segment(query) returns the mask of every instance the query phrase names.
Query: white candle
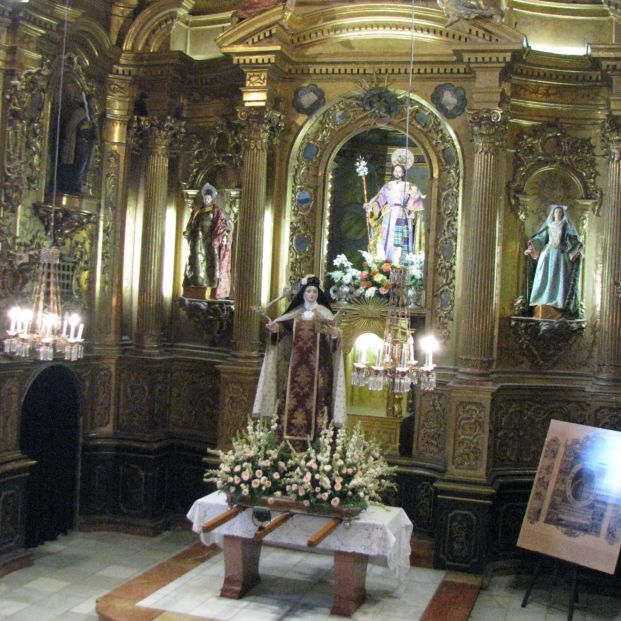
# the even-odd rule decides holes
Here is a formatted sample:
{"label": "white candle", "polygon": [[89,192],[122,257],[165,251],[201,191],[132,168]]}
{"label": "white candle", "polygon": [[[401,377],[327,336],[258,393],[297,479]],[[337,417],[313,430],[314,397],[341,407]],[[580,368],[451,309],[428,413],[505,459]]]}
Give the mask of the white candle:
{"label": "white candle", "polygon": [[366,352],[364,348],[360,348],[358,358],[358,363],[362,365],[366,364]]}
{"label": "white candle", "polygon": [[29,331],[30,323],[32,319],[33,314],[30,309],[23,309],[20,315],[21,329],[22,334],[27,337]]}
{"label": "white candle", "polygon": [[78,330],[77,336],[77,340],[81,340],[84,327],[84,323],[80,323]]}
{"label": "white candle", "polygon": [[9,312],[9,317],[11,321],[9,333],[13,335],[16,334],[17,325],[19,317],[21,310],[19,307],[12,307]]}
{"label": "white candle", "polygon": [[382,346],[379,346],[376,353],[376,366],[381,366],[382,362]]}
{"label": "white candle", "polygon": [[63,337],[67,337],[68,316],[68,315],[69,314],[65,314],[63,323],[62,334]]}
{"label": "white candle", "polygon": [[74,340],[76,333],[76,329],[79,322],[79,317],[78,315],[74,313],[69,318],[70,333],[69,338],[70,340]]}

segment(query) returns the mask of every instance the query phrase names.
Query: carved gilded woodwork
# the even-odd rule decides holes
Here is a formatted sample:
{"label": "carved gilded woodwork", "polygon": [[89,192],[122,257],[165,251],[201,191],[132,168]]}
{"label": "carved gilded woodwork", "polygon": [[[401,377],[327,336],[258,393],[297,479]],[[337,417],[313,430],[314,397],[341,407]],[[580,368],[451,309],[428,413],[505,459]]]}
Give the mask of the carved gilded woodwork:
{"label": "carved gilded woodwork", "polygon": [[236,433],[243,428],[251,411],[251,405],[254,398],[255,386],[246,384],[235,383],[229,376],[228,381],[223,381],[221,388],[221,407],[220,420],[218,428],[218,446],[223,449],[228,449],[231,445]]}
{"label": "carved gilded woodwork", "polygon": [[525,358],[532,366],[539,367],[553,366],[560,360],[568,357],[575,340],[583,334],[586,326],[586,320],[545,321],[526,317],[511,317],[511,334],[517,347]]}
{"label": "carved gilded woodwork", "polygon": [[197,435],[202,439],[214,443],[216,439],[219,396],[218,377],[215,371],[207,372],[204,364],[190,366],[182,363],[174,365],[172,370],[170,416],[170,428],[185,434]]}
{"label": "carved gilded woodwork", "polygon": [[425,481],[417,485],[414,491],[414,510],[413,521],[418,528],[431,529],[433,526],[433,516],[434,492],[432,483]]}
{"label": "carved gilded woodwork", "polygon": [[[340,99],[309,120],[309,125],[304,132],[292,164],[291,209],[289,253],[290,282],[294,282],[305,274],[314,272],[321,241],[316,235],[318,218],[324,217],[321,205],[324,198],[323,180],[329,159],[342,143],[343,138],[375,126],[376,107],[365,104],[364,95],[355,94]],[[434,332],[445,341],[450,337],[455,303],[455,265],[457,250],[457,221],[460,192],[460,150],[444,121],[425,103],[413,97],[411,101],[409,119],[405,119],[406,107],[399,103],[389,126],[405,131],[406,123],[411,133],[418,143],[435,153],[439,168],[434,174],[438,179],[437,205],[427,205],[427,210],[437,209],[437,228],[428,255],[433,257],[434,274],[427,286],[433,290]],[[309,144],[314,146],[315,156],[308,160],[304,150]],[[307,192],[310,200],[303,202],[296,200],[300,192]],[[395,93],[396,102],[402,100],[404,95]]]}
{"label": "carved gilded woodwork", "polygon": [[92,429],[96,429],[105,427],[110,424],[112,410],[114,382],[113,381],[113,369],[105,366],[95,370],[94,375],[92,395],[91,413]]}
{"label": "carved gilded woodwork", "polygon": [[170,375],[166,369],[148,367],[144,369],[122,369],[120,373],[119,410],[119,417],[118,424],[120,430],[143,434],[161,430],[165,425],[169,399],[169,391]]}
{"label": "carved gilded woodwork", "polygon": [[3,172],[2,197],[2,217],[0,221],[0,240],[7,242],[16,231],[17,212],[25,192],[36,190],[41,179],[42,150],[44,141],[43,115],[45,103],[44,94],[47,88],[50,75],[50,66],[47,61],[39,68],[25,70],[9,83],[6,95],[7,103],[7,120]]}
{"label": "carved gilded woodwork", "polygon": [[446,432],[448,408],[448,394],[442,391],[436,391],[432,393],[422,393],[420,403],[420,411],[416,413],[416,431],[415,454],[417,458],[434,461],[444,460],[446,443]]}
{"label": "carved gilded woodwork", "polygon": [[241,179],[244,128],[238,123],[218,118],[215,124],[199,135],[194,133],[187,136],[183,156],[183,176],[184,182],[188,188],[200,188],[206,177],[206,172],[221,166],[231,168],[236,179]]}
{"label": "carved gilded woodwork", "polygon": [[401,418],[393,418],[377,416],[369,416],[354,414],[348,414],[347,418],[349,427],[354,427],[359,423],[365,436],[373,438],[385,452],[395,455],[399,454],[400,426],[402,422]]}
{"label": "carved gilded woodwork", "polygon": [[492,408],[493,430],[492,443],[493,469],[527,469],[536,467],[543,447],[550,420],[554,419],[581,424],[589,424],[588,402],[564,398],[545,398],[533,399],[522,396],[512,396],[496,395]]}
{"label": "carved gilded woodwork", "polygon": [[452,455],[452,462],[454,467],[462,471],[480,472],[485,462],[487,439],[485,419],[485,408],[483,404],[475,402],[459,402],[456,407]]}
{"label": "carved gilded woodwork", "polygon": [[593,418],[593,425],[598,427],[620,431],[621,431],[621,402],[611,406],[606,406],[597,408],[594,413]]}
{"label": "carved gilded woodwork", "polygon": [[[551,203],[567,204],[578,198],[592,201],[592,210],[595,215],[599,214],[603,194],[597,183],[597,162],[593,142],[589,139],[570,136],[564,126],[558,120],[552,123],[543,124],[531,131],[520,131],[516,137],[512,179],[509,183],[509,194],[511,206],[522,222],[528,217],[527,205],[521,197],[526,193],[529,181],[536,176],[539,180],[536,185],[529,189],[534,192],[542,208]],[[581,196],[575,196],[575,184],[581,188]],[[544,221],[546,214],[537,213],[538,220]]]}
{"label": "carved gilded woodwork", "polygon": [[459,509],[453,509],[447,513],[444,519],[444,527],[441,539],[443,543],[441,555],[445,561],[457,566],[462,565],[467,566],[478,560],[477,545],[479,538],[479,520],[476,512]]}
{"label": "carved gilded woodwork", "polygon": [[[110,150],[105,154],[104,171],[103,200],[101,211],[101,219],[99,233],[100,259],[99,272],[99,289],[97,293],[99,300],[108,300],[112,295],[113,252],[115,218],[119,216],[116,202],[118,195],[120,171],[120,154],[115,150]],[[112,310],[108,305],[99,304],[97,308],[97,332],[102,335],[111,333],[113,324]]]}
{"label": "carved gilded woodwork", "polygon": [[232,332],[234,305],[231,300],[199,300],[183,297],[179,298],[179,305],[193,324],[203,333],[208,343],[212,345],[223,346],[230,346],[232,339]]}

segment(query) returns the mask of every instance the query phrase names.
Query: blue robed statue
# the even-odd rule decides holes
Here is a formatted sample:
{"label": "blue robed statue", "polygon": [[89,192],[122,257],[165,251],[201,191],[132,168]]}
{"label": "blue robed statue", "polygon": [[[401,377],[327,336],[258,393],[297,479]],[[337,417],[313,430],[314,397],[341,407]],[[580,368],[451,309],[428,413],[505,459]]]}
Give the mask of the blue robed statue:
{"label": "blue robed statue", "polygon": [[544,319],[576,318],[579,313],[579,282],[580,262],[583,250],[583,245],[578,238],[578,234],[569,216],[565,205],[551,204],[549,208],[549,213],[544,225],[530,238],[525,254],[537,261],[536,268],[529,297],[529,305],[535,307],[533,316]]}

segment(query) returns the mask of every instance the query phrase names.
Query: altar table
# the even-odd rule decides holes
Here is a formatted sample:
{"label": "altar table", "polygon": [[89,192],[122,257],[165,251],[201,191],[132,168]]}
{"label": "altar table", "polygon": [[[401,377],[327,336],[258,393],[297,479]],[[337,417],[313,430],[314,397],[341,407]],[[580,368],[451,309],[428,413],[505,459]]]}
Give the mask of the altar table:
{"label": "altar table", "polygon": [[[308,539],[319,530],[328,518],[298,513],[263,539],[265,543],[298,550],[334,554],[335,591],[331,613],[350,617],[366,598],[365,583],[367,562],[388,567],[398,576],[409,568],[410,546],[412,524],[402,508],[371,506],[353,520],[341,524],[312,550],[307,545]],[[225,578],[221,593],[223,597],[240,598],[260,581],[259,568],[261,542],[253,539],[258,527],[252,520],[252,509],[247,509],[233,519],[207,534],[202,534],[202,525],[222,514],[229,508],[225,495],[220,492],[216,492],[195,501],[187,515],[192,524],[193,531],[200,533],[201,539],[207,546],[215,542],[224,550]],[[277,510],[272,510],[272,517],[278,514]]]}

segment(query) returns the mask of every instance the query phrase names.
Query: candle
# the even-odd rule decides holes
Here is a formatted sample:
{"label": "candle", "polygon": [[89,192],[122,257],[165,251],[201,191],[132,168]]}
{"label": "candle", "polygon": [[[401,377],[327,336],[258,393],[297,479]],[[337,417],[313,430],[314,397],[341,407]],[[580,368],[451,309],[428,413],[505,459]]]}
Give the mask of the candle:
{"label": "candle", "polygon": [[78,330],[77,339],[78,341],[82,340],[82,335],[84,327],[84,323],[80,323]]}
{"label": "candle", "polygon": [[28,332],[33,315],[32,311],[29,309],[22,309],[20,316],[20,321],[21,325],[20,327],[24,337],[28,336]]}
{"label": "candle", "polygon": [[358,363],[362,365],[366,364],[366,352],[364,348],[360,348],[358,358]]}
{"label": "candle", "polygon": [[73,340],[75,339],[76,331],[77,326],[80,320],[79,316],[78,315],[74,313],[69,318],[69,323],[70,329],[69,340]]}
{"label": "candle", "polygon": [[400,367],[402,368],[406,368],[407,364],[407,348],[406,346],[402,346]]}
{"label": "candle", "polygon": [[11,322],[10,325],[9,334],[14,335],[17,331],[17,325],[21,311],[20,307],[15,306],[11,308],[8,314]]}
{"label": "candle", "polygon": [[65,314],[63,323],[62,334],[63,337],[67,337],[68,316],[68,315],[66,312]]}
{"label": "candle", "polygon": [[382,346],[380,345],[377,350],[376,355],[376,366],[381,366],[382,362]]}

